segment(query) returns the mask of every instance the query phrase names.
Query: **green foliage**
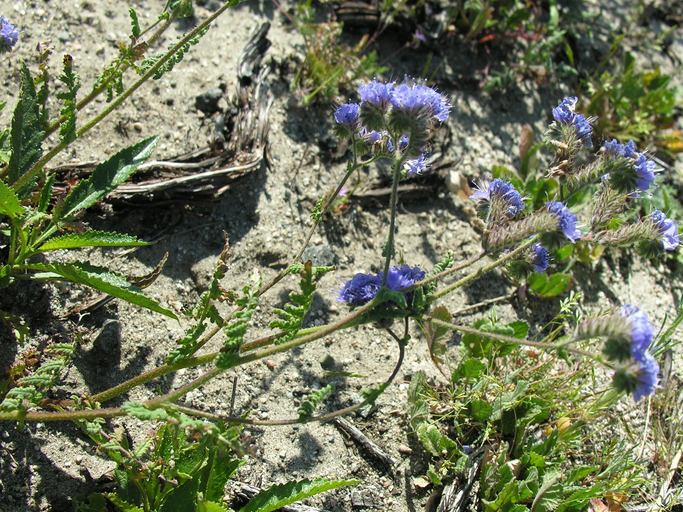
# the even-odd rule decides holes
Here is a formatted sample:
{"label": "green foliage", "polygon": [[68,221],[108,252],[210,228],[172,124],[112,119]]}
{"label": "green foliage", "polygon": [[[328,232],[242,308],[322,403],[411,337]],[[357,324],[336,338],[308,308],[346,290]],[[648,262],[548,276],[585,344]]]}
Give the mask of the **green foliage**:
{"label": "green foliage", "polygon": [[335,388],[334,382],[327,385],[309,394],[307,398],[304,399],[298,409],[299,419],[303,421],[311,417],[321,403],[327,399],[334,392]]}
{"label": "green foliage", "polygon": [[319,479],[317,480],[304,480],[273,486],[257,495],[245,506],[240,509],[239,512],[271,512],[279,509],[283,507],[318,494],[339,488],[358,484],[359,480],[329,480]]}
{"label": "green foliage", "polygon": [[[25,411],[28,407],[38,404],[52,388],[57,385],[62,375],[70,364],[76,345],[75,343],[56,343],[48,346],[40,357],[49,357],[41,362],[37,369],[29,374],[17,379],[14,386],[8,390],[0,404],[0,410],[10,411],[15,410]],[[24,371],[29,370],[25,367]]]}
{"label": "green foliage", "polygon": [[549,274],[535,272],[528,277],[529,290],[534,294],[543,298],[549,298],[558,296],[566,292],[571,284],[572,278],[570,274],[564,273],[557,273]]}
{"label": "green foliage", "polygon": [[[13,185],[38,161],[42,154],[42,143],[44,136],[44,127],[40,107],[41,105],[37,97],[33,79],[27,66],[23,64],[21,68],[20,95],[13,115],[10,138],[11,154],[7,170],[7,177],[9,185]],[[28,190],[26,184],[15,191],[19,197],[25,197]]]}
{"label": "green foliage", "polygon": [[307,261],[303,266],[298,266],[295,270],[301,275],[300,286],[301,293],[290,292],[288,301],[283,308],[274,308],[274,314],[280,317],[270,322],[269,326],[284,331],[283,335],[278,338],[276,342],[281,343],[288,341],[294,338],[302,327],[306,315],[311,305],[316,288],[317,280],[326,273],[334,269],[334,267],[321,267],[313,266],[311,262]]}
{"label": "green foliage", "polygon": [[199,300],[193,309],[190,315],[196,323],[187,330],[185,336],[178,341],[179,346],[170,353],[167,359],[169,363],[176,363],[191,356],[200,348],[199,343],[200,336],[206,331],[209,320],[217,325],[222,324],[222,320],[216,308],[214,303],[225,299],[227,294],[220,286],[220,280],[224,277],[229,253],[229,249],[227,241],[223,250],[217,259],[211,281],[207,290],[201,295]]}
{"label": "green foliage", "polygon": [[89,247],[136,247],[150,245],[146,242],[141,240],[134,236],[119,233],[91,230],[80,233],[70,233],[65,235],[57,236],[50,238],[36,249],[40,252],[45,252],[64,249],[71,249]]}
{"label": "green foliage", "polygon": [[379,64],[376,52],[367,50],[369,40],[366,35],[354,46],[349,46],[342,39],[343,24],[335,22],[316,23],[312,0],[297,3],[296,10],[295,26],[304,38],[304,61],[292,83],[292,89],[300,89],[303,105],[308,105],[317,100],[326,103],[334,101],[340,94],[350,92],[357,80],[377,77],[389,70]]}
{"label": "green foliage", "polygon": [[128,282],[126,278],[109,270],[84,263],[63,264],[55,263],[31,263],[23,266],[24,269],[34,272],[34,278],[40,280],[64,280],[91,287],[115,297],[175,319],[177,318],[174,312],[160,305],[143,294],[140,288]]}
{"label": "green foliage", "polygon": [[134,8],[130,7],[129,10],[129,15],[131,23],[131,33],[134,39],[139,38],[141,34],[141,30],[137,13]]}
{"label": "green foliage", "polygon": [[[163,59],[166,59],[162,65],[157,68],[152,76],[153,80],[158,80],[167,73],[173,70],[176,65],[181,62],[186,54],[193,46],[198,44],[203,36],[208,32],[208,26],[206,29],[198,32],[195,36],[191,38],[171,53],[171,51],[178,42],[175,42],[167,51],[163,52],[158,55],[146,58],[140,65],[135,67],[138,74],[143,75]],[[170,53],[170,58],[166,58]]]}
{"label": "green foliage", "polygon": [[63,71],[59,78],[65,87],[64,91],[57,93],[57,98],[61,100],[63,104],[60,114],[65,118],[60,128],[60,137],[62,142],[69,143],[76,139],[76,128],[77,104],[76,99],[77,93],[80,87],[80,81],[78,76],[73,70],[73,56],[66,54],[63,59]]}
{"label": "green foliage", "polygon": [[596,132],[604,138],[612,137],[625,141],[631,139],[636,141],[641,148],[653,144],[662,150],[670,154],[683,151],[683,134],[679,131],[671,130],[674,124],[674,117],[679,93],[672,83],[672,76],[662,73],[658,67],[647,71],[639,70],[634,55],[625,51],[621,62],[613,55],[617,50],[618,46],[605,58],[618,63],[611,68],[591,78],[586,85],[590,98],[587,108],[587,113],[597,116]]}
{"label": "green foliage", "polygon": [[220,368],[230,368],[235,362],[239,356],[239,352],[248,328],[249,322],[259,302],[259,290],[261,286],[261,282],[260,275],[256,272],[252,275],[251,284],[243,287],[241,296],[236,299],[235,302],[238,308],[234,313],[231,320],[223,326],[222,330],[225,336],[225,340],[221,349],[221,352],[216,361],[216,365]]}
{"label": "green foliage", "polygon": [[[634,488],[636,463],[632,454],[617,442],[601,443],[602,449],[595,449],[601,426],[592,426],[608,405],[614,405],[618,395],[610,391],[587,396],[583,384],[591,375],[590,365],[576,366],[570,372],[557,358],[530,350],[515,348],[479,336],[465,335],[462,340],[460,361],[453,371],[451,385],[444,387],[429,384],[424,374],[418,373],[412,379],[408,393],[410,426],[423,447],[434,459],[427,476],[435,484],[466,477],[472,467],[478,467],[479,483],[475,500],[486,512],[508,511],[585,511],[591,499]],[[504,325],[493,319],[474,322],[475,328],[521,338],[526,337],[528,328],[523,322],[515,322]],[[565,311],[557,321],[568,318]]]}
{"label": "green foliage", "polygon": [[78,505],[77,510],[84,512],[104,512],[107,508],[103,497],[118,510],[125,512],[139,510],[145,512],[180,512],[200,510],[219,510],[224,496],[224,486],[243,462],[240,457],[234,457],[233,446],[239,434],[239,428],[213,425],[162,409],[150,410],[141,405],[129,403],[124,406],[129,414],[145,420],[170,420],[158,429],[151,439],[146,440],[134,447],[122,432],[116,432],[112,435],[107,434],[99,427],[92,428],[87,432],[96,442],[117,464],[114,474],[117,485],[116,491],[92,495]]}

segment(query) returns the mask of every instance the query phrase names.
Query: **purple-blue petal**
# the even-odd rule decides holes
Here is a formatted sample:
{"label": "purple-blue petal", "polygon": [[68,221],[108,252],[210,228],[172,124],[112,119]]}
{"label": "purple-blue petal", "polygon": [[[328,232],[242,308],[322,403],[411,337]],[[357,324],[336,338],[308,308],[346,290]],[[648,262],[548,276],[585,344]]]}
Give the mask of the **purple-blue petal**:
{"label": "purple-blue petal", "polygon": [[577,226],[577,218],[564,204],[558,201],[550,201],[546,203],[546,209],[557,216],[559,221],[559,229],[565,236],[569,240],[573,243],[581,237],[581,233]]}

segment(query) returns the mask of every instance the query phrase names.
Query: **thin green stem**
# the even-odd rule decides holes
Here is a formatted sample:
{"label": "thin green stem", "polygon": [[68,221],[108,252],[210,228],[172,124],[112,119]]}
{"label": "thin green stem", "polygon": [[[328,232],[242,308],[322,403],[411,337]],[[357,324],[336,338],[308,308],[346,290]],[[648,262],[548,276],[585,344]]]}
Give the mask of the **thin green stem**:
{"label": "thin green stem", "polygon": [[506,262],[516,257],[530,246],[537,240],[538,236],[535,236],[530,238],[511,251],[488,264],[484,265],[478,269],[450,285],[438,291],[434,294],[434,300],[445,296],[457,289],[475,280],[484,274],[496,268]]}
{"label": "thin green stem", "polygon": [[441,320],[428,316],[426,318],[436,325],[455,331],[498,340],[503,342],[537,348],[545,350],[565,350],[578,355],[589,358],[609,368],[614,368],[611,364],[603,360],[600,356],[584,350],[573,347],[569,347],[566,343],[558,344],[531,341],[531,340],[517,338],[493,332],[483,331],[478,329]]}
{"label": "thin green stem", "polygon": [[[156,62],[134,83],[129,88],[114,99],[99,113],[84,124],[76,133],[76,139],[81,137],[115,110],[146,82],[155,75],[158,70],[174,55],[199,34],[203,31],[219,16],[229,8],[236,4],[236,0],[229,0],[210,16],[187,34]],[[14,188],[19,191],[30,182],[43,168],[50,160],[71,143],[61,142],[42,157],[15,183]]]}
{"label": "thin green stem", "polygon": [[[390,220],[389,231],[386,244],[384,249],[385,253],[384,270],[382,280],[382,287],[386,287],[390,265],[394,254],[395,234],[398,197],[398,187],[400,179],[400,174],[403,163],[403,159],[397,159],[393,170],[391,195],[390,202]],[[396,144],[398,147],[398,138]]]}

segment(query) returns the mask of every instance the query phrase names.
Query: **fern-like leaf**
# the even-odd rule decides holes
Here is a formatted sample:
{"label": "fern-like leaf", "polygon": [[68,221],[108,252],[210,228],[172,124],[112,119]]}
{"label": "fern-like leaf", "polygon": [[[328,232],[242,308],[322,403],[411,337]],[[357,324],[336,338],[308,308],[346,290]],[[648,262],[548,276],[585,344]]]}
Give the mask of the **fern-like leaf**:
{"label": "fern-like leaf", "polygon": [[335,388],[334,383],[331,383],[326,386],[313,392],[303,401],[298,409],[299,419],[302,420],[306,420],[312,416],[320,404],[330,396],[334,392]]}
{"label": "fern-like leaf", "polygon": [[[42,154],[42,142],[44,135],[40,106],[32,76],[27,66],[23,64],[20,71],[20,96],[14,111],[11,130],[10,141],[12,152],[8,166],[7,177],[10,184],[14,184],[22,176],[38,161]],[[24,197],[27,187],[22,185],[21,190],[15,190],[20,197]]]}
{"label": "fern-like leaf", "polygon": [[139,38],[141,34],[141,30],[137,13],[134,8],[130,7],[129,10],[129,15],[131,23],[131,32],[134,39]]}
{"label": "fern-like leaf", "polygon": [[65,88],[63,91],[58,93],[57,96],[63,103],[60,113],[65,119],[60,128],[60,138],[63,143],[69,143],[76,139],[76,115],[77,117],[76,96],[80,86],[80,81],[78,76],[73,69],[73,58],[70,54],[65,54],[63,60],[63,71],[59,78]]}
{"label": "fern-like leaf", "polygon": [[314,267],[309,260],[304,265],[293,265],[290,269],[290,273],[298,272],[301,276],[300,285],[300,293],[291,292],[289,296],[289,302],[282,308],[275,308],[274,311],[278,318],[272,321],[269,326],[273,328],[281,329],[285,333],[275,342],[280,343],[285,342],[294,338],[303,325],[305,316],[310,308],[316,288],[317,281],[321,275],[333,269],[333,267]]}
{"label": "fern-like leaf", "polygon": [[252,277],[252,284],[245,286],[242,291],[242,295],[234,301],[240,309],[234,313],[233,317],[228,323],[223,326],[223,332],[226,338],[220,353],[216,361],[216,365],[220,368],[230,368],[238,358],[240,349],[247,331],[249,322],[255,310],[258,305],[259,299],[258,291],[260,287],[260,278],[256,275]]}

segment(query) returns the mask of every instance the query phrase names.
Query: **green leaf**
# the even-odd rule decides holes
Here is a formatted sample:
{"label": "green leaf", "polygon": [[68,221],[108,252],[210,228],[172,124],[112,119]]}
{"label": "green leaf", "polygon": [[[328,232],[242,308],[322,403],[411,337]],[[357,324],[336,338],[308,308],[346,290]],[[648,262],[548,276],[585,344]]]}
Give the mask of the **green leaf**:
{"label": "green leaf", "polygon": [[77,102],[76,97],[81,84],[78,76],[73,70],[73,58],[70,54],[65,54],[63,60],[63,73],[58,77],[64,86],[64,90],[56,95],[63,103],[60,113],[64,119],[60,127],[60,140],[67,144],[75,140],[77,136],[76,131]]}
{"label": "green leaf", "polygon": [[219,451],[217,451],[208,469],[208,473],[205,487],[204,498],[210,501],[214,501],[223,499],[225,492],[225,485],[230,478],[244,462],[238,459],[232,459],[224,460],[228,457]]}
{"label": "green leaf", "polygon": [[198,503],[197,504],[197,512],[230,512],[229,509],[218,503],[210,501],[203,501]]}
{"label": "green leaf", "polygon": [[474,358],[467,358],[460,363],[453,375],[453,381],[455,382],[461,378],[472,379],[478,378],[485,370],[486,366],[480,359]]}
{"label": "green leaf", "polygon": [[563,293],[568,289],[572,279],[571,275],[566,273],[557,273],[549,275],[542,273],[533,273],[529,278],[528,282],[530,290],[539,297],[548,298],[554,297]]}
{"label": "green leaf", "polygon": [[128,179],[151,154],[158,140],[158,137],[150,137],[117,153],[105,162],[97,166],[90,177],[76,185],[63,202],[56,206],[53,212],[54,223],[60,220],[69,220],[76,212],[90,207],[100,200]]}
{"label": "green leaf", "polygon": [[38,211],[42,213],[46,213],[50,203],[51,198],[52,200],[53,186],[56,178],[55,174],[50,174],[47,178],[41,190],[38,206]]}
{"label": "green leaf", "polygon": [[476,399],[471,401],[469,405],[470,409],[470,413],[472,418],[477,421],[482,422],[486,421],[491,415],[493,410],[492,406],[484,400]]}
{"label": "green leaf", "polygon": [[[12,152],[8,166],[7,176],[10,184],[14,184],[23,175],[39,160],[42,154],[42,142],[44,134],[39,104],[33,79],[27,66],[22,63],[20,74],[20,95],[13,115],[10,140]],[[26,184],[17,191],[18,195],[23,197],[23,190]]]}
{"label": "green leaf", "polygon": [[129,10],[129,15],[131,23],[131,33],[134,38],[139,38],[141,34],[141,30],[137,13],[134,8],[130,7]]}
{"label": "green leaf", "polygon": [[299,419],[304,420],[312,416],[319,405],[321,403],[325,400],[334,392],[335,388],[334,382],[322,388],[313,392],[303,401],[298,409]]}
{"label": "green leaf", "polygon": [[40,252],[44,252],[63,249],[70,249],[86,247],[125,247],[146,246],[150,244],[130,235],[112,232],[97,231],[93,230],[80,233],[73,233],[61,236],[51,238],[37,249]]}
{"label": "green leaf", "polygon": [[272,486],[257,495],[245,506],[240,509],[239,512],[271,512],[288,505],[321,493],[347,486],[356,485],[361,482],[358,480],[329,480],[319,479],[314,481],[305,480]]}
{"label": "green leaf", "polygon": [[129,283],[125,278],[106,269],[83,263],[65,264],[53,263],[55,264],[34,263],[26,265],[27,269],[37,272],[34,278],[45,280],[63,279],[74,283],[83,284],[128,302],[159,313],[177,320],[175,313],[159,304],[152,299],[144,295],[139,288]]}
{"label": "green leaf", "polygon": [[0,180],[0,214],[6,215],[12,218],[16,218],[24,213],[24,208],[22,207],[18,198],[14,192],[4,181]]}
{"label": "green leaf", "polygon": [[444,451],[447,453],[458,450],[457,444],[451,439],[447,435],[443,434],[435,424],[427,422],[419,424],[416,430],[416,435],[427,452],[434,456],[442,456]]}
{"label": "green leaf", "polygon": [[124,512],[145,512],[142,508],[136,506],[128,503],[121,499],[114,493],[109,493],[104,495],[119,511]]}

